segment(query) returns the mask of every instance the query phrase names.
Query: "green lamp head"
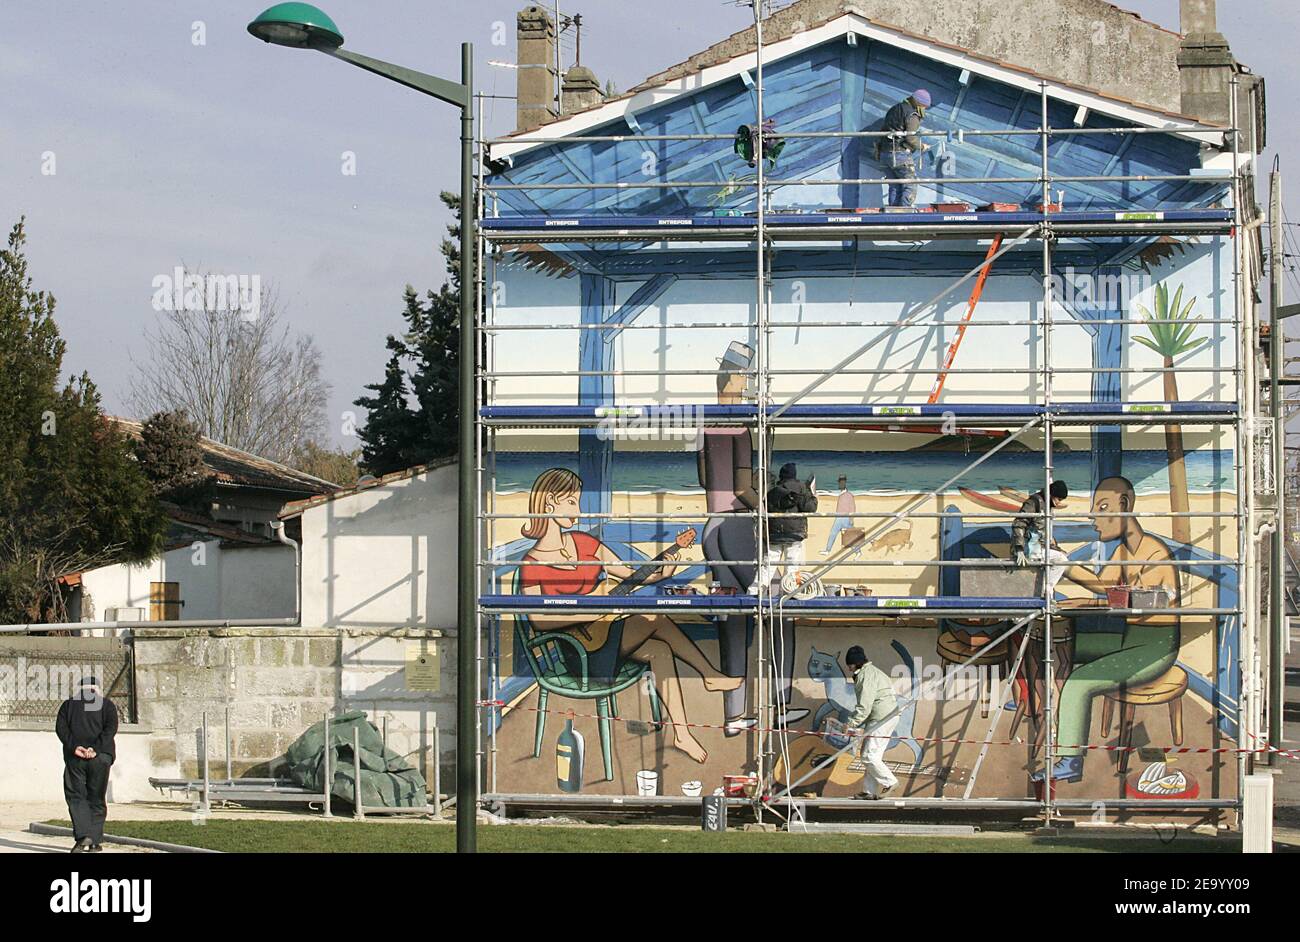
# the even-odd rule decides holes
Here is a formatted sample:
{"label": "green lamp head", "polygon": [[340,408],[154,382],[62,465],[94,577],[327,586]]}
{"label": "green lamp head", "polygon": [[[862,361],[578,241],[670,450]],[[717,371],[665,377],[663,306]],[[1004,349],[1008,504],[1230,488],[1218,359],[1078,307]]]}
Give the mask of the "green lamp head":
{"label": "green lamp head", "polygon": [[247,28],[251,35],[266,42],[289,47],[330,50],[340,47],[345,40],[332,19],[317,7],[302,2],[286,2],[274,5],[259,15]]}

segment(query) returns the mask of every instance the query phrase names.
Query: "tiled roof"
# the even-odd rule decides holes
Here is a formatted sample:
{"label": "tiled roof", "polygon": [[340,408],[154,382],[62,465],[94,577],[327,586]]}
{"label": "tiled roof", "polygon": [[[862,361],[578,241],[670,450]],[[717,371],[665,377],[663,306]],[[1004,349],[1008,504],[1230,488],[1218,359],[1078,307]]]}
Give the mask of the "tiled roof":
{"label": "tiled roof", "polygon": [[[242,486],[289,492],[296,494],[322,494],[337,490],[337,485],[277,462],[241,450],[201,436],[200,440],[205,464],[218,484],[237,487]],[[139,421],[117,417],[109,418],[124,434],[136,441],[140,439],[142,425]]]}
{"label": "tiled roof", "polygon": [[279,543],[270,538],[252,533],[231,524],[219,522],[202,514],[187,510],[167,502],[160,502],[170,521],[170,525],[165,538],[166,549],[172,549],[192,544],[196,539],[205,540],[218,539],[227,544],[260,546]]}

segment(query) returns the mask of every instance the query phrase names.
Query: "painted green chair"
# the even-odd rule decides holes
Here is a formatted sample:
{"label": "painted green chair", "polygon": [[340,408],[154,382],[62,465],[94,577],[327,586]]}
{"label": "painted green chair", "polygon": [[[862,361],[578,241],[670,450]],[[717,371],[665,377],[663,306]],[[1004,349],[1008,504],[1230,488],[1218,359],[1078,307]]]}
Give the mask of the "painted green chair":
{"label": "painted green chair", "polygon": [[[605,780],[613,781],[612,738],[612,720],[618,716],[616,695],[637,683],[647,670],[647,665],[628,659],[619,665],[611,684],[595,684],[588,675],[586,649],[567,631],[537,633],[526,614],[515,614],[515,632],[526,655],[525,659],[539,687],[539,694],[533,757],[540,757],[546,723],[548,702],[551,694],[578,700],[596,700],[596,706]],[[662,708],[657,692],[652,684],[647,686],[655,731],[662,729]],[[578,675],[570,674],[568,665],[561,652],[566,644],[576,655],[582,669]],[[513,580],[512,592],[519,592],[517,570]]]}

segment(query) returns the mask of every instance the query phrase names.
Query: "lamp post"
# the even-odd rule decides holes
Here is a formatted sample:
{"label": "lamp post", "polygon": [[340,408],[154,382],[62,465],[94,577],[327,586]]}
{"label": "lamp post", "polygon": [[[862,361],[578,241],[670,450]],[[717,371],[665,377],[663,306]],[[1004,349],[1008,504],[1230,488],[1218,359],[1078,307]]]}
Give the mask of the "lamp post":
{"label": "lamp post", "polygon": [[477,774],[475,725],[477,686],[475,597],[477,590],[475,559],[474,472],[475,347],[474,342],[475,243],[473,173],[473,44],[462,43],[461,81],[456,83],[342,49],[344,37],[329,16],[309,3],[287,2],[270,7],[248,25],[248,32],[264,42],[322,52],[461,109],[461,203],[459,277],[460,286],[459,389],[459,454],[457,646],[457,852],[473,853],[476,849]]}

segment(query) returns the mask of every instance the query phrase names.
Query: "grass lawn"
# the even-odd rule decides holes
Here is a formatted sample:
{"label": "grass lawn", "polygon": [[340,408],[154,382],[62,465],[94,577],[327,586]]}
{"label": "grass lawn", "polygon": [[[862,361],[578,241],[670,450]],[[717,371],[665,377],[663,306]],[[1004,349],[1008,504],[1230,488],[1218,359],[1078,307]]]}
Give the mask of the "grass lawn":
{"label": "grass lawn", "polygon": [[[1037,853],[1104,852],[1240,853],[1238,838],[1205,838],[1183,834],[1166,843],[1154,838],[1098,837],[1077,834],[1046,838],[1017,834],[983,835],[969,838],[868,836],[835,834],[809,835],[762,832],[709,833],[688,828],[662,828],[638,826],[570,827],[541,825],[480,826],[479,849],[485,852],[540,852],[843,853],[929,853],[996,852]],[[201,826],[188,821],[108,821],[108,833],[231,852],[286,853],[453,852],[455,831],[451,825],[414,821],[368,822],[341,820],[210,819]]]}

